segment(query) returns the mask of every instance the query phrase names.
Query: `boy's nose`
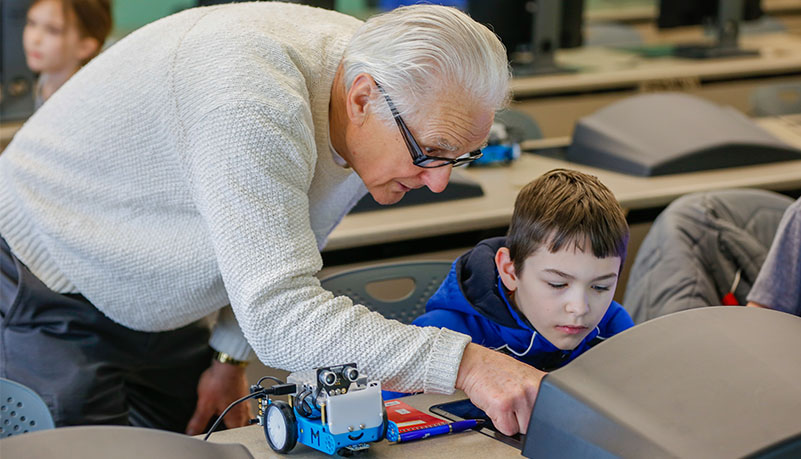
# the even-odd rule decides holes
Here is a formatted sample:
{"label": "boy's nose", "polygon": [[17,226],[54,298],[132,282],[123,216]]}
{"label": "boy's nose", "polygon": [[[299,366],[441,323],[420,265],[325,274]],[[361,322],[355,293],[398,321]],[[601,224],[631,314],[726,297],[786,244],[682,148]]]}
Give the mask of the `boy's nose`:
{"label": "boy's nose", "polygon": [[582,293],[576,293],[570,297],[565,305],[566,312],[572,315],[579,316],[579,317],[588,314],[590,310],[589,303],[587,296]]}
{"label": "boy's nose", "polygon": [[439,168],[425,169],[422,173],[422,178],[425,185],[433,192],[438,193],[443,191],[447,185],[451,174],[452,166],[445,166]]}

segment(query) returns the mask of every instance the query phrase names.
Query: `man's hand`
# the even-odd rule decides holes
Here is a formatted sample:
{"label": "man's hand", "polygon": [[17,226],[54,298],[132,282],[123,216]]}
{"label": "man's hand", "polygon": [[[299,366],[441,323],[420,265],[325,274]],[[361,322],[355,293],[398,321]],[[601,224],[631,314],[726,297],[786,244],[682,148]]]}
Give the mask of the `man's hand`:
{"label": "man's hand", "polygon": [[749,307],[754,307],[766,309],[772,309],[768,306],[753,302],[748,302],[747,305]]}
{"label": "man's hand", "polygon": [[465,349],[457,377],[456,388],[464,391],[474,404],[488,415],[497,429],[503,434],[512,435],[519,432],[523,433],[527,431],[530,415],[543,377],[546,373],[498,352],[470,343]]}
{"label": "man's hand", "polygon": [[[229,404],[249,393],[244,367],[214,361],[210,367],[202,373],[197,389],[198,397],[196,409],[186,428],[186,434],[191,435],[197,435],[203,433],[212,417],[221,414]],[[251,417],[249,404],[245,401],[230,409],[223,420],[226,427],[231,428],[245,426]]]}

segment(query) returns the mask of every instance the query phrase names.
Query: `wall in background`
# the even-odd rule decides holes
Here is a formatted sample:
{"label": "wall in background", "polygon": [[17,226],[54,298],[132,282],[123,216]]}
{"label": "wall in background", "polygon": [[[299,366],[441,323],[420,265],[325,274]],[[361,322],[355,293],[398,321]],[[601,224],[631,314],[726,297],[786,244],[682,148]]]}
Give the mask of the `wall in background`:
{"label": "wall in background", "polygon": [[193,0],[112,0],[113,7],[114,29],[112,33],[113,37],[119,38],[148,23],[195,5],[197,3]]}

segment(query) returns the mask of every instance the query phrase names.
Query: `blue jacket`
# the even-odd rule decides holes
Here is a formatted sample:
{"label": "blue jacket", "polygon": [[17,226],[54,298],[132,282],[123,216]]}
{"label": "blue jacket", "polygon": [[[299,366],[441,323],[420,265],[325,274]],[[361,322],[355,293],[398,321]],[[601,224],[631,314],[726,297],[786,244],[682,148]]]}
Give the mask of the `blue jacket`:
{"label": "blue jacket", "polygon": [[532,327],[526,318],[511,305],[505,293],[494,263],[494,256],[498,249],[506,245],[506,238],[498,237],[485,240],[456,260],[453,264],[448,276],[427,303],[426,312],[414,321],[414,325],[443,327],[469,335],[474,343],[503,352],[544,371],[550,371],[566,364],[599,342],[633,326],[632,318],[618,303],[613,301],[596,329],[589,334],[575,349],[568,351],[558,349]]}

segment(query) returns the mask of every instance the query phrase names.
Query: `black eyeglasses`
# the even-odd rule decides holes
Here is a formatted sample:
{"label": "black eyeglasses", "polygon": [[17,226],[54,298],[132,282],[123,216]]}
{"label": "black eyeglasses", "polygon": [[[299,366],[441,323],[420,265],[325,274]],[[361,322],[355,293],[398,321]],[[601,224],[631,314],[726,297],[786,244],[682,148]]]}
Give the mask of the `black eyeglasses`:
{"label": "black eyeglasses", "polygon": [[436,168],[450,165],[457,167],[465,165],[481,157],[483,154],[480,149],[467,153],[456,158],[448,158],[426,155],[411,133],[388,95],[376,81],[376,86],[384,96],[387,102],[395,120],[401,132],[408,149],[412,157],[414,165],[423,168]]}

